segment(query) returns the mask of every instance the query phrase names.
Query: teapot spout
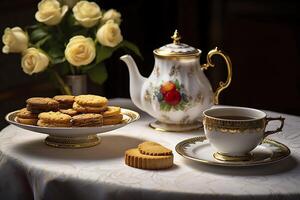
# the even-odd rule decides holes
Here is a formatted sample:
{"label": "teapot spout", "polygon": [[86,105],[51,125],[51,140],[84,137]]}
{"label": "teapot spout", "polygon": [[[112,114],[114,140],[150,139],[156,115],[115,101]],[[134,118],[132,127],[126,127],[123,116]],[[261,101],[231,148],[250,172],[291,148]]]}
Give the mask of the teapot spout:
{"label": "teapot spout", "polygon": [[130,95],[133,102],[136,106],[142,110],[143,110],[142,105],[141,93],[143,85],[146,79],[145,77],[141,76],[141,74],[140,74],[137,66],[133,58],[129,55],[125,55],[120,57],[121,60],[126,63],[127,66],[129,71],[130,81]]}

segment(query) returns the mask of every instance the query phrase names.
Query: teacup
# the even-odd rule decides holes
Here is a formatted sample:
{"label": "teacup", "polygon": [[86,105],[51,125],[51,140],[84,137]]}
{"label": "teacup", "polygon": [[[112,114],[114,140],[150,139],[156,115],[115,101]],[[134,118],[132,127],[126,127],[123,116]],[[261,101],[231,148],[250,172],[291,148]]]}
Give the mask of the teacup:
{"label": "teacup", "polygon": [[[259,110],[250,108],[242,107],[218,107],[206,110],[203,112],[204,116],[203,122],[205,134],[211,145],[215,148],[217,152],[213,155],[216,159],[224,161],[243,161],[251,159],[251,152],[255,147],[259,145],[266,136],[282,131],[284,124],[284,118],[280,117],[274,118],[267,117],[265,113]],[[275,130],[266,131],[266,127],[269,121],[278,120],[281,122],[280,127]]]}

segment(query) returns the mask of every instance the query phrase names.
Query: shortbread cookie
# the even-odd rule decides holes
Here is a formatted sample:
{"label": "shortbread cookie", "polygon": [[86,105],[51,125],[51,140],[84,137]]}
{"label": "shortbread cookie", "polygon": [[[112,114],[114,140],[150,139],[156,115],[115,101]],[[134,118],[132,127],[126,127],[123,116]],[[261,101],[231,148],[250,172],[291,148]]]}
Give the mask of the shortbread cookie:
{"label": "shortbread cookie", "polygon": [[100,113],[106,110],[107,108],[107,104],[102,105],[101,107],[85,106],[82,105],[77,103],[78,102],[74,102],[73,105],[73,109],[77,111],[77,112],[84,113]]}
{"label": "shortbread cookie", "polygon": [[123,115],[122,114],[118,114],[110,117],[104,117],[103,120],[103,125],[112,125],[117,124],[121,122],[123,118]]}
{"label": "shortbread cookie", "polygon": [[33,97],[26,100],[27,106],[26,105],[27,110],[28,110],[34,113],[37,113],[51,111],[57,111],[59,107],[59,103],[55,100],[50,98],[37,97]]}
{"label": "shortbread cookie", "polygon": [[38,117],[40,119],[46,122],[65,123],[69,123],[71,119],[71,116],[68,115],[60,112],[55,112],[49,111],[51,112],[44,112],[39,114]]}
{"label": "shortbread cookie", "polygon": [[134,149],[130,149],[125,152],[125,164],[132,167],[143,169],[156,169],[154,170],[160,169],[164,169],[172,167],[173,163],[173,155],[159,156],[143,155],[145,154],[140,153],[140,151],[136,148]]}
{"label": "shortbread cookie", "polygon": [[71,123],[62,123],[52,122],[48,122],[40,119],[37,121],[37,125],[43,127],[71,127]]}
{"label": "shortbread cookie", "polygon": [[102,126],[103,122],[103,118],[102,115],[98,114],[88,113],[90,114],[83,114],[77,115],[72,117],[72,125],[75,126],[83,127],[84,126]]}
{"label": "shortbread cookie", "polygon": [[75,110],[71,108],[67,109],[61,109],[58,111],[64,114],[68,114],[67,115],[73,116],[79,113]]}
{"label": "shortbread cookie", "polygon": [[25,118],[16,117],[16,121],[22,124],[31,125],[37,125],[37,123],[38,119],[37,118],[35,119],[31,118],[33,119]]}
{"label": "shortbread cookie", "polygon": [[73,106],[75,96],[69,95],[56,95],[58,96],[54,96],[53,99],[59,102],[59,108],[61,109],[65,109],[72,108],[72,104]]}
{"label": "shortbread cookie", "polygon": [[20,110],[19,111],[16,116],[16,121],[23,124],[32,125],[36,125],[38,118],[38,114],[35,114],[30,111],[29,111],[25,108],[24,108]]}
{"label": "shortbread cookie", "polygon": [[147,155],[159,156],[166,155],[172,155],[172,150],[169,149],[155,142],[146,141],[138,145],[138,148],[141,153]]}
{"label": "shortbread cookie", "polygon": [[108,105],[107,110],[100,114],[104,115],[102,116],[105,117],[109,117],[120,114],[121,110],[121,108],[116,106],[109,106]]}
{"label": "shortbread cookie", "polygon": [[17,113],[17,117],[19,118],[30,119],[36,119],[38,118],[38,114],[33,113],[30,111],[29,111],[25,108],[22,109],[18,111],[20,112]]}
{"label": "shortbread cookie", "polygon": [[76,102],[81,105],[86,106],[100,107],[107,104],[108,102],[108,100],[104,97],[96,95],[80,95],[75,97],[75,102]]}

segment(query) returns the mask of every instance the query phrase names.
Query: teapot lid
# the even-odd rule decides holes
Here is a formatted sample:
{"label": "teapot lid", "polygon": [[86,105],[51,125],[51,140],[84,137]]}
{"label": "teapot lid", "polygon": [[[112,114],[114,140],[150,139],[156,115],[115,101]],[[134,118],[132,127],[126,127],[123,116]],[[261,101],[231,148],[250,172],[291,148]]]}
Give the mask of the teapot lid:
{"label": "teapot lid", "polygon": [[177,30],[176,29],[172,37],[171,38],[173,39],[173,43],[168,44],[161,47],[153,51],[155,55],[162,57],[178,57],[183,58],[198,57],[200,54],[201,52],[202,51],[186,44],[182,43],[180,43],[181,36],[179,34]]}

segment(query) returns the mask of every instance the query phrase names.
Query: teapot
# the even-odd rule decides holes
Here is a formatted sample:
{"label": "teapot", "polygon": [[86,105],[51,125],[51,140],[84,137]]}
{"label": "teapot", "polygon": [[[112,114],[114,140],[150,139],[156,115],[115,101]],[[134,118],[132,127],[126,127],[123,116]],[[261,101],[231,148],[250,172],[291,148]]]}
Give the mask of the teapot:
{"label": "teapot", "polygon": [[[156,130],[167,131],[188,131],[202,127],[202,112],[218,102],[219,95],[221,91],[228,87],[231,81],[232,73],[232,65],[229,57],[216,47],[207,54],[207,63],[201,65],[199,59],[201,54],[201,50],[180,42],[181,37],[176,29],[172,37],[173,43],[168,44],[153,51],[155,60],[154,68],[148,79],[140,75],[136,63],[130,55],[125,55],[119,58],[125,62],[129,70],[130,80],[130,95],[133,102],[137,107],[146,112],[157,120],[148,125]],[[211,59],[215,55],[219,55],[225,60],[228,73],[226,82],[219,82],[218,88],[213,92],[211,85],[203,71],[209,68],[215,66]]]}

